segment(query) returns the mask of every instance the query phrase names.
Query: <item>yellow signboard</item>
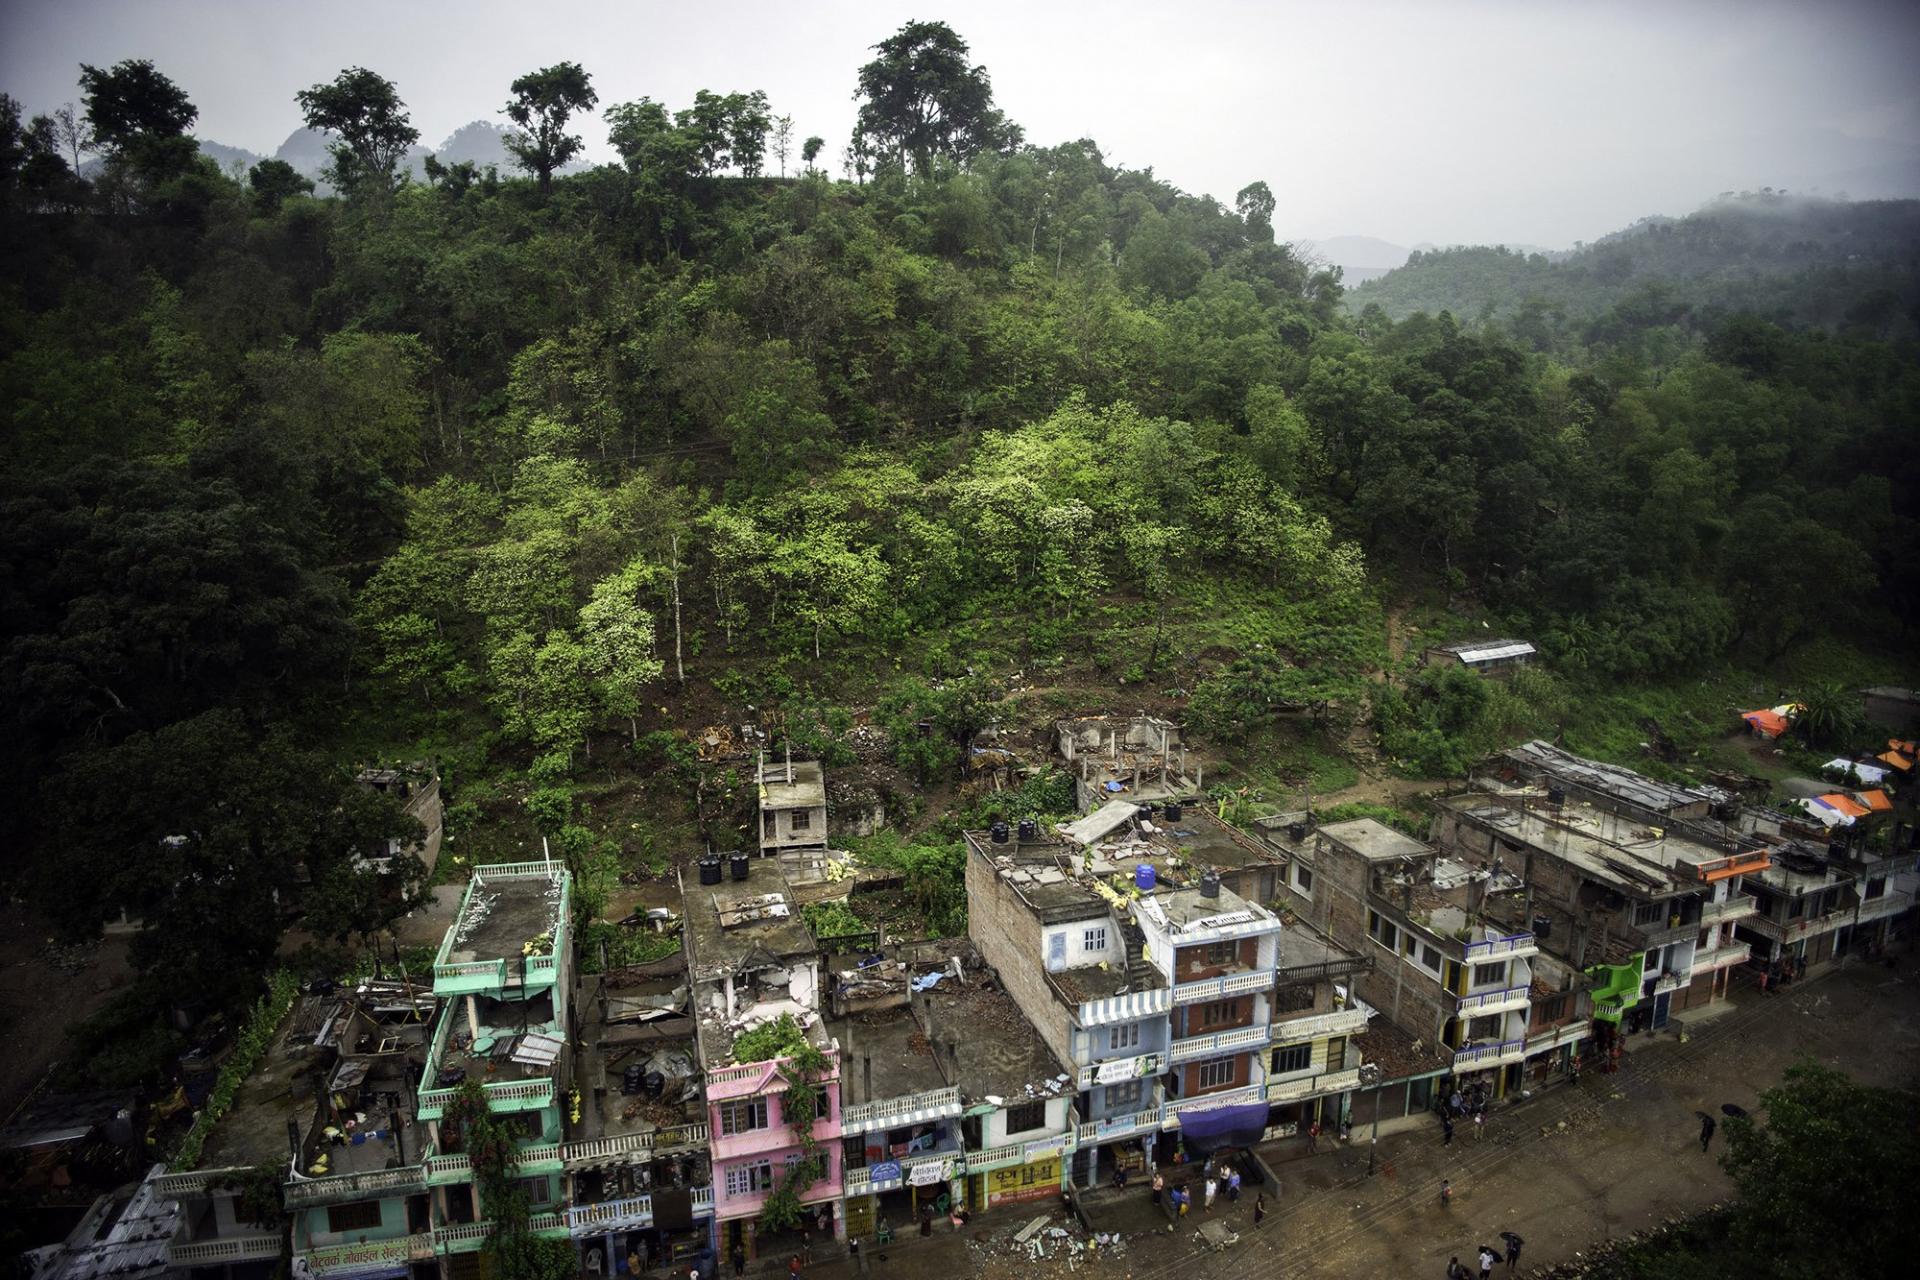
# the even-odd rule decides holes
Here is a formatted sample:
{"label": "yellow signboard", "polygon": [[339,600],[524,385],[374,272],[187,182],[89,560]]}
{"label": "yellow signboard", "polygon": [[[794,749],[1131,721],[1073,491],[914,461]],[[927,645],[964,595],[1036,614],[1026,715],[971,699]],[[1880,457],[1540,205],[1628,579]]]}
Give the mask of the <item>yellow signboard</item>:
{"label": "yellow signboard", "polygon": [[988,1204],[993,1205],[1047,1197],[1059,1193],[1061,1178],[1061,1161],[1056,1156],[1044,1160],[992,1170],[985,1174]]}

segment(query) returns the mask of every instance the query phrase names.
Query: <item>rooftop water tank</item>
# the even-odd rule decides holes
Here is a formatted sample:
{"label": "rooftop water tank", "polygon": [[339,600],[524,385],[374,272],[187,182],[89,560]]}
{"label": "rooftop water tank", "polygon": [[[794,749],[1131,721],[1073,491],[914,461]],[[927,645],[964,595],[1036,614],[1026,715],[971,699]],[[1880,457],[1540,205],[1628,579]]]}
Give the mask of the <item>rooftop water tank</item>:
{"label": "rooftop water tank", "polygon": [[748,879],[750,874],[751,861],[748,855],[742,851],[731,854],[729,860],[732,879],[736,881],[744,881]]}
{"label": "rooftop water tank", "polygon": [[1005,844],[1009,842],[1011,832],[1007,823],[1003,821],[996,821],[991,825],[989,834],[993,844]]}
{"label": "rooftop water tank", "polygon": [[1218,873],[1210,869],[1201,876],[1199,883],[1199,890],[1202,897],[1210,899],[1218,899],[1221,888],[1221,882]]}
{"label": "rooftop water tank", "polygon": [[707,854],[701,856],[698,860],[699,883],[704,886],[719,885],[722,879],[721,860],[717,855]]}
{"label": "rooftop water tank", "polygon": [[1039,838],[1039,822],[1032,818],[1020,819],[1018,826],[1018,836],[1023,841],[1033,841]]}
{"label": "rooftop water tank", "polygon": [[1156,886],[1156,872],[1154,866],[1150,863],[1136,864],[1135,875],[1135,887],[1144,892],[1152,891]]}
{"label": "rooftop water tank", "polygon": [[1182,817],[1183,809],[1180,803],[1174,802],[1168,802],[1164,808],[1165,820],[1170,823],[1180,821]]}

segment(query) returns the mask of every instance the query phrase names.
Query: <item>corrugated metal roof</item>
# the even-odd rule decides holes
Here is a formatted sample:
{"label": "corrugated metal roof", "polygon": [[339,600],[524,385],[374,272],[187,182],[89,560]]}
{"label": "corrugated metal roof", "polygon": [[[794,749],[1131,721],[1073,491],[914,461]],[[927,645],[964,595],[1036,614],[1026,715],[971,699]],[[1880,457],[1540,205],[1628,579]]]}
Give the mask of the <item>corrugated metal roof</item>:
{"label": "corrugated metal roof", "polygon": [[1450,649],[1464,662],[1469,663],[1493,661],[1534,654],[1538,651],[1531,643],[1522,641],[1501,641],[1478,647],[1458,647]]}

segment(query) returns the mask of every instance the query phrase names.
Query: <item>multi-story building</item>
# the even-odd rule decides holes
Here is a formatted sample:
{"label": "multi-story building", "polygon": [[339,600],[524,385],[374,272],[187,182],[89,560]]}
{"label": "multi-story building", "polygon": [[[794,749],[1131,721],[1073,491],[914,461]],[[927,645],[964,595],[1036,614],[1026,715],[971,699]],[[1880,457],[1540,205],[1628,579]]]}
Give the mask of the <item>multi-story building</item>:
{"label": "multi-story building", "polygon": [[1218,873],[1186,855],[1179,817],[1162,826],[1133,817],[1118,823],[1088,819],[1072,828],[1086,845],[1044,839],[1034,826],[967,834],[970,934],[1039,1033],[1073,1077],[1077,1116],[1071,1177],[1092,1186],[1114,1168],[1165,1159],[1176,1141],[1202,1149],[1230,1140],[1256,1139],[1274,1123],[1289,1124],[1357,1084],[1358,1055],[1346,1040],[1366,1019],[1335,984],[1364,965],[1303,930],[1294,947],[1273,912],[1222,887]]}
{"label": "multi-story building", "polygon": [[819,761],[793,761],[790,756],[781,761],[761,760],[758,769],[760,808],[760,850],[763,855],[775,855],[790,849],[825,849],[828,840],[826,792],[823,768]]}
{"label": "multi-story building", "polygon": [[1440,855],[1433,847],[1369,818],[1320,826],[1313,831],[1310,914],[1337,942],[1372,955],[1375,964],[1358,978],[1363,999],[1422,1043],[1442,1049],[1455,1076],[1486,1074],[1497,1091],[1515,1081],[1526,1052],[1534,979],[1532,961],[1539,949],[1531,931],[1496,923],[1487,906],[1496,895],[1520,889],[1520,880],[1503,869],[1476,866]]}
{"label": "multi-story building", "polygon": [[[718,1245],[724,1253],[739,1244],[754,1258],[777,1246],[761,1229],[760,1214],[775,1192],[791,1192],[811,1218],[825,1208],[839,1234],[843,1194],[840,1056],[824,1026],[821,1001],[821,969],[815,941],[792,903],[779,859],[734,857],[723,868],[719,859],[703,859],[699,884],[682,884],[689,977],[708,1115]],[[784,1040],[762,1030],[771,1027],[787,1031]]]}
{"label": "multi-story building", "polygon": [[1075,780],[1076,804],[1082,812],[1118,798],[1144,804],[1200,795],[1204,773],[1196,763],[1190,775],[1181,728],[1169,721],[1142,713],[1130,717],[1101,715],[1059,720],[1055,727],[1055,745]]}

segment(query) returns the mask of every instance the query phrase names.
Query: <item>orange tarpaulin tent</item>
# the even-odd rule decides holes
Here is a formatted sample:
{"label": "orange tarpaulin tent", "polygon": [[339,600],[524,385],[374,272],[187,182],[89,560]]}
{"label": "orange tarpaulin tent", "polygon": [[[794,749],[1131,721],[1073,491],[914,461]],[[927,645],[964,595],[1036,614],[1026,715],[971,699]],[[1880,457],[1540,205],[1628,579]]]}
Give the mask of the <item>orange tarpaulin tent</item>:
{"label": "orange tarpaulin tent", "polygon": [[1787,731],[1789,724],[1785,717],[1771,710],[1764,709],[1743,713],[1742,719],[1763,736],[1776,739]]}
{"label": "orange tarpaulin tent", "polygon": [[1864,792],[1857,793],[1860,800],[1867,805],[1871,811],[1880,812],[1890,811],[1892,807],[1891,800],[1883,790],[1872,790]]}
{"label": "orange tarpaulin tent", "polygon": [[1839,793],[1831,793],[1818,797],[1818,801],[1849,818],[1858,818],[1866,815],[1870,812],[1869,808],[1857,802],[1849,796]]}
{"label": "orange tarpaulin tent", "polygon": [[1902,772],[1910,772],[1913,767],[1913,760],[1894,751],[1888,751],[1875,758]]}

